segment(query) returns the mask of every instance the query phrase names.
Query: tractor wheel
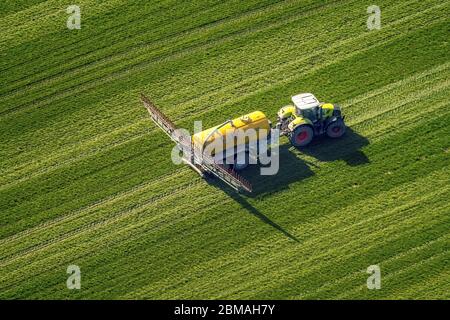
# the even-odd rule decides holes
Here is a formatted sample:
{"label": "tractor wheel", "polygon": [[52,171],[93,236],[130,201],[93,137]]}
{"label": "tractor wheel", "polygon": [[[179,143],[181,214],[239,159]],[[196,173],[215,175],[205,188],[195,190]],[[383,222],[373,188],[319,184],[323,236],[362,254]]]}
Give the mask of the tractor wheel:
{"label": "tractor wheel", "polygon": [[233,169],[236,171],[241,171],[245,169],[249,164],[249,153],[250,152],[246,151],[244,157],[244,159],[239,159],[240,161],[244,160],[244,162],[242,163],[237,163],[238,161],[238,156],[236,155],[234,159]]}
{"label": "tractor wheel", "polygon": [[334,122],[333,122],[327,127],[326,132],[329,138],[338,138],[342,136],[345,133],[346,127],[343,121],[339,120]]}
{"label": "tractor wheel", "polygon": [[303,147],[309,144],[313,138],[314,135],[313,130],[309,125],[301,125],[297,127],[294,130],[290,135],[290,141],[293,146],[298,147]]}

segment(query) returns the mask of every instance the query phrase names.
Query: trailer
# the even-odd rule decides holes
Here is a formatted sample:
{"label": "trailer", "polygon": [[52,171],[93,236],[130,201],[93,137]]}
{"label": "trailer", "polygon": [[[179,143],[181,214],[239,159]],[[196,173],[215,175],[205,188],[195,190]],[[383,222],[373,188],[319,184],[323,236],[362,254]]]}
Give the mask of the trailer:
{"label": "trailer", "polygon": [[[199,142],[202,141],[207,142],[213,135],[213,133],[225,127],[225,124],[211,129],[209,133],[203,132],[194,137],[181,133],[169,118],[161,112],[153,102],[143,94],[141,94],[141,100],[149,113],[151,118],[156,125],[166,133],[182,153],[182,161],[189,166],[202,177],[213,176],[221,180],[238,192],[243,191],[252,193],[252,185],[232,168],[223,163],[218,163],[217,159],[212,155],[205,153]],[[210,135],[205,137],[205,134]]]}

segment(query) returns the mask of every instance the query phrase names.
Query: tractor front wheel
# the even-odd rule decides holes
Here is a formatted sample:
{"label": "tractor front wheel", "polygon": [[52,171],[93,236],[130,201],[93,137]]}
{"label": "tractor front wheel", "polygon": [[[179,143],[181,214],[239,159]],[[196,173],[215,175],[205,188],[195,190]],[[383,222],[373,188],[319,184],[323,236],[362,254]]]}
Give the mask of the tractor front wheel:
{"label": "tractor front wheel", "polygon": [[301,125],[297,127],[296,127],[290,135],[290,141],[293,146],[298,147],[303,147],[309,144],[312,140],[314,135],[313,130],[309,125]]}
{"label": "tractor front wheel", "polygon": [[329,125],[328,126],[326,130],[327,136],[331,138],[338,138],[342,136],[345,132],[346,127],[343,121],[338,120],[338,121],[333,122]]}

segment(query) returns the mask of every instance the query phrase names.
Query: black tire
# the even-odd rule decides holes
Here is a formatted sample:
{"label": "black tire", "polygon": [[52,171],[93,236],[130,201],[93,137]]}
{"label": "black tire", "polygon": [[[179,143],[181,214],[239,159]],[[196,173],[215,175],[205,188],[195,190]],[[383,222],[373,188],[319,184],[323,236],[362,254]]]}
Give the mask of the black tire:
{"label": "black tire", "polygon": [[327,126],[326,133],[328,137],[333,138],[339,138],[345,133],[346,129],[346,127],[343,121],[342,120],[338,120],[331,123]]}
{"label": "black tire", "polygon": [[297,127],[296,127],[292,133],[290,135],[290,141],[293,146],[298,147],[303,147],[307,145],[312,141],[314,134],[313,129],[308,125],[301,125]]}

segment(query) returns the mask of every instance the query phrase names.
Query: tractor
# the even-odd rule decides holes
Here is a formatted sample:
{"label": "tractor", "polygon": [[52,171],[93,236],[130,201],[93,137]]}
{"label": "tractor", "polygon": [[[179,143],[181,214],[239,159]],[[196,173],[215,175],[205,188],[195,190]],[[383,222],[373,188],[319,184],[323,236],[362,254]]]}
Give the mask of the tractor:
{"label": "tractor", "polygon": [[345,132],[346,127],[344,121],[339,105],[328,103],[320,103],[316,97],[310,93],[302,93],[292,97],[293,105],[288,105],[280,109],[278,113],[278,122],[276,126],[280,131],[280,135],[286,135],[289,139],[292,145],[296,147],[305,147],[312,141],[313,137],[326,134],[329,138],[340,138]]}

